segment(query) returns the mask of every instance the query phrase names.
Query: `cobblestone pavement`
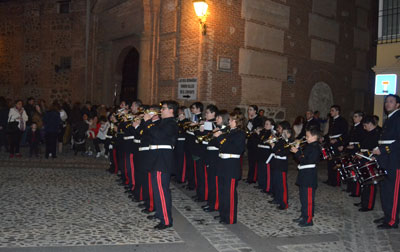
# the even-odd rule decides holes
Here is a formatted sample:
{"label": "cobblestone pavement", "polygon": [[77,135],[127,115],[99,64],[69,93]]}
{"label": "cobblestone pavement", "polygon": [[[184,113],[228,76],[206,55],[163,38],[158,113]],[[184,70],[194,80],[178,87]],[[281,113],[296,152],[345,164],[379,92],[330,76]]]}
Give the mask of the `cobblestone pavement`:
{"label": "cobblestone pavement", "polygon": [[251,185],[239,183],[239,198],[238,225],[223,225],[214,220],[215,213],[205,213],[200,207],[205,203],[194,203],[190,197],[195,193],[184,190],[181,185],[172,184],[174,227],[163,231],[154,231],[153,227],[157,222],[147,220],[136,204],[129,200],[123,190],[115,181],[116,177],[105,172],[107,160],[63,154],[53,160],[30,158],[9,159],[6,154],[0,152],[0,251],[64,251],[98,251],[233,251],[237,252],[254,251],[396,251],[400,251],[400,230],[378,231],[372,220],[381,216],[379,197],[374,212],[360,213],[353,203],[359,202],[359,198],[351,198],[339,188],[329,187],[321,182],[325,178],[326,170],[323,163],[319,169],[320,185],[316,193],[316,205],[314,226],[305,228],[297,227],[291,220],[299,216],[300,208],[298,189],[294,184],[297,173],[293,164],[288,174],[289,196],[289,209],[282,211],[277,210],[275,205],[268,204],[269,196],[260,192]]}

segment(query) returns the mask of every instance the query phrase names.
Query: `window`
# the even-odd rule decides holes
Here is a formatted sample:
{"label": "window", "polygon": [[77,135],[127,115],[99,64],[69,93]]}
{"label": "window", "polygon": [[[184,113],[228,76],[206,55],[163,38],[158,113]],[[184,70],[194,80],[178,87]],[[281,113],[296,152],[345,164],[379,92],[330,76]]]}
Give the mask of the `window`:
{"label": "window", "polygon": [[58,13],[62,14],[66,14],[70,13],[70,2],[68,1],[63,1],[58,3]]}
{"label": "window", "polygon": [[400,0],[379,0],[379,20],[378,43],[393,43],[400,42]]}

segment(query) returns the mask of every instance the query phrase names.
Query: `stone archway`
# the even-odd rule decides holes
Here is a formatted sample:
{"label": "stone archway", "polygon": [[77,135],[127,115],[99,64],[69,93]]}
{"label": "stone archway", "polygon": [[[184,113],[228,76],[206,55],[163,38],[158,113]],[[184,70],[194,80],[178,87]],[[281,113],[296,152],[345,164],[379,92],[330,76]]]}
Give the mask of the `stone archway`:
{"label": "stone archway", "polygon": [[313,87],[310,92],[308,103],[309,108],[313,111],[319,110],[321,117],[325,118],[326,116],[329,112],[330,108],[333,104],[333,96],[332,91],[330,87],[327,83],[323,82],[317,82]]}
{"label": "stone archway", "polygon": [[[121,74],[119,101],[124,100],[130,102],[138,98],[138,87],[139,65],[139,61],[140,57],[137,48],[131,47],[123,50],[120,56],[121,60],[123,57],[123,61],[116,64],[121,67],[118,72]],[[127,50],[130,50],[126,53],[126,52]]]}

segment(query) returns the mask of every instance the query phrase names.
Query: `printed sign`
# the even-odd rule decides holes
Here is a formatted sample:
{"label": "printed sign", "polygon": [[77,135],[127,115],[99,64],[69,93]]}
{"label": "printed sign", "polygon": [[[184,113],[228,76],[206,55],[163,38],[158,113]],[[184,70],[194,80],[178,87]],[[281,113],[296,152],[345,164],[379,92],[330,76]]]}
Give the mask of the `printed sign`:
{"label": "printed sign", "polygon": [[396,94],[397,80],[397,75],[395,74],[379,74],[377,75],[376,76],[375,91],[375,95],[381,95]]}
{"label": "printed sign", "polygon": [[178,80],[178,99],[189,100],[196,100],[197,98],[197,78],[182,78]]}

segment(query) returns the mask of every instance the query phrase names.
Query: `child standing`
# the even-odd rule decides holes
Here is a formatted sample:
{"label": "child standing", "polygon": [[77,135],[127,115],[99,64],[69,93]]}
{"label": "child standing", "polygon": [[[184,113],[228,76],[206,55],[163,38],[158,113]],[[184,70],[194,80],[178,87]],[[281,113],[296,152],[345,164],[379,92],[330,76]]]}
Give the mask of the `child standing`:
{"label": "child standing", "polygon": [[315,194],[315,190],[317,189],[317,166],[316,166],[320,159],[321,152],[321,148],[318,141],[321,136],[321,133],[319,129],[315,127],[311,127],[306,130],[306,136],[307,146],[302,150],[297,147],[291,147],[291,152],[295,153],[295,156],[300,162],[298,166],[299,171],[296,183],[299,187],[299,191],[301,204],[301,216],[293,221],[298,223],[300,227],[312,226],[313,222]]}
{"label": "child standing", "polygon": [[28,132],[27,139],[29,143],[30,147],[30,157],[32,157],[34,153],[37,158],[39,155],[39,149],[40,139],[41,141],[40,133],[37,128],[37,124],[33,122],[31,125],[31,129]]}

